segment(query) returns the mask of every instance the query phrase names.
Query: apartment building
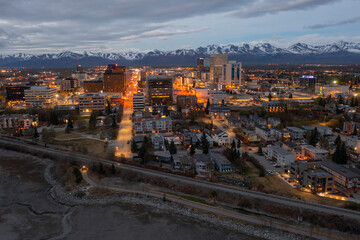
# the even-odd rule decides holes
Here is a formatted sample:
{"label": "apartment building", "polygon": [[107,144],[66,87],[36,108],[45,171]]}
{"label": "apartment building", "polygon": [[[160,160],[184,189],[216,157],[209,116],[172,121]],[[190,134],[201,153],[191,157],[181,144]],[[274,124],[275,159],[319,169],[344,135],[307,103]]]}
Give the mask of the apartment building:
{"label": "apartment building", "polygon": [[278,146],[270,145],[269,145],[267,149],[267,157],[275,160],[277,164],[283,168],[287,168],[290,167],[291,163],[294,163],[295,159],[295,155],[289,152]]}
{"label": "apartment building", "polygon": [[347,192],[356,192],[360,190],[360,171],[357,169],[349,169],[337,164],[333,162],[327,161],[328,162],[323,162],[322,167],[324,170],[330,173],[334,176],[334,180],[336,187],[337,187]]}
{"label": "apartment building", "polygon": [[90,115],[92,111],[97,111],[95,110],[103,111],[105,110],[106,102],[106,94],[92,93],[87,93],[79,96],[79,108],[80,114],[86,115],[86,114]]}

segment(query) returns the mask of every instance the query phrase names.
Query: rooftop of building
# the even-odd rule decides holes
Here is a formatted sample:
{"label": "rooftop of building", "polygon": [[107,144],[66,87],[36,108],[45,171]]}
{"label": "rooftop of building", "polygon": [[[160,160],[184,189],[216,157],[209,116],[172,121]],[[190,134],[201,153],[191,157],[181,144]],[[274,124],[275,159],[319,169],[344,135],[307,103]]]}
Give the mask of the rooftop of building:
{"label": "rooftop of building", "polygon": [[286,156],[291,155],[295,155],[278,146],[270,145],[267,147],[269,148],[281,155]]}
{"label": "rooftop of building", "polygon": [[342,166],[333,162],[329,161],[325,162],[323,162],[322,165],[329,168],[338,173],[348,178],[360,178],[360,171],[356,169],[349,169]]}
{"label": "rooftop of building", "polygon": [[317,148],[311,145],[301,145],[301,147],[313,152],[317,154],[328,154],[329,152],[329,151],[322,149]]}
{"label": "rooftop of building", "polygon": [[310,170],[307,170],[308,174],[308,175],[315,176],[320,178],[325,177],[333,177],[331,176],[333,175],[328,172],[322,169],[314,169]]}
{"label": "rooftop of building", "polygon": [[225,156],[215,152],[210,152],[212,159],[215,159],[213,160],[218,161],[221,165],[230,164],[232,163],[225,157]]}
{"label": "rooftop of building", "polygon": [[295,132],[301,132],[299,131],[303,132],[306,130],[296,127],[287,127],[287,131],[288,130]]}

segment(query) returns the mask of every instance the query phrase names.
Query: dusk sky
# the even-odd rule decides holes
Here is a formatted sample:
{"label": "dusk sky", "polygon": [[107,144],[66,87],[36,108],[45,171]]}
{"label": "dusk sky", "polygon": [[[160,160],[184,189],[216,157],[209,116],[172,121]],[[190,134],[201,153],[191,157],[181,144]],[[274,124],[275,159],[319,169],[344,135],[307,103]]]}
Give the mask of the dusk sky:
{"label": "dusk sky", "polygon": [[303,42],[316,45],[331,43],[341,40],[356,42],[360,42],[360,0],[184,0],[180,1],[166,0],[109,0],[105,1],[93,0],[0,0],[0,54],[16,53],[20,52],[29,53],[53,53],[68,50],[77,52],[88,51],[104,51],[147,50],[151,49],[170,50],[180,48],[194,48],[211,44],[224,44],[248,42],[268,42],[280,47],[286,47],[296,42]]}

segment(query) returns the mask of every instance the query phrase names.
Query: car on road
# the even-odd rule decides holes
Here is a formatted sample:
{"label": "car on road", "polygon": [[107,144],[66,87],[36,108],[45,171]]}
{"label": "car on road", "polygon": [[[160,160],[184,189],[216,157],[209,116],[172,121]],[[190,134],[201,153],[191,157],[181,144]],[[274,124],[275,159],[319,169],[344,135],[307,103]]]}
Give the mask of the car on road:
{"label": "car on road", "polygon": [[130,140],[128,140],[127,143],[128,145],[130,142]]}
{"label": "car on road", "polygon": [[272,170],[269,170],[267,171],[269,175],[273,175],[274,174]]}

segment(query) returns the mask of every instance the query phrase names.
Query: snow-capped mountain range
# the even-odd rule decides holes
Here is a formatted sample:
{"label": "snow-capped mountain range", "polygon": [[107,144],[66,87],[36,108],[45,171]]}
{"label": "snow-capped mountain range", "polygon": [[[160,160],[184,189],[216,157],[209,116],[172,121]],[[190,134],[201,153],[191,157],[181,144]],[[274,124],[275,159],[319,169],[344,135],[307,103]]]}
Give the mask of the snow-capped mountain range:
{"label": "snow-capped mountain range", "polygon": [[171,51],[152,50],[148,51],[97,52],[88,52],[78,53],[67,51],[59,53],[33,55],[31,54],[20,53],[9,55],[0,55],[0,66],[49,67],[70,67],[78,63],[88,66],[117,62],[126,65],[151,65],[155,66],[184,65],[195,65],[197,56],[207,56],[211,54],[220,54],[224,53],[229,54],[230,59],[243,61],[246,64],[283,63],[335,63],[339,64],[360,63],[360,43],[355,43],[340,41],[335,43],[317,46],[314,46],[303,43],[297,43],[285,48],[277,47],[268,43],[262,43],[250,44],[246,43],[222,45],[209,45],[205,47],[199,47],[195,49],[179,49]]}

